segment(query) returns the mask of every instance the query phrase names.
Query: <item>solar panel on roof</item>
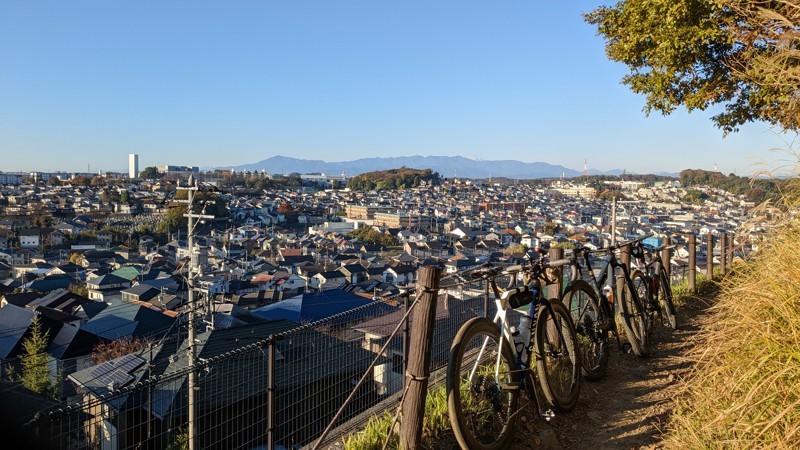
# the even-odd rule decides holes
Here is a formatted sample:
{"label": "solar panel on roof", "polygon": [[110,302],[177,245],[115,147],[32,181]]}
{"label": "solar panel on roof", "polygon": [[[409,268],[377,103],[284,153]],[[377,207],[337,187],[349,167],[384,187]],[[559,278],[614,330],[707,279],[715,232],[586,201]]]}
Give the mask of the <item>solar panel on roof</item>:
{"label": "solar panel on roof", "polygon": [[134,377],[117,369],[113,369],[112,371],[98,378],[98,382],[103,385],[107,386],[112,384],[115,384],[117,388],[121,388],[126,384],[134,379]]}
{"label": "solar panel on roof", "polygon": [[136,369],[142,365],[146,362],[146,360],[136,355],[126,355],[116,362],[116,367],[124,372],[129,373]]}
{"label": "solar panel on roof", "polygon": [[101,364],[97,366],[90,371],[90,375],[95,378],[102,377],[115,368],[113,364],[109,361]]}

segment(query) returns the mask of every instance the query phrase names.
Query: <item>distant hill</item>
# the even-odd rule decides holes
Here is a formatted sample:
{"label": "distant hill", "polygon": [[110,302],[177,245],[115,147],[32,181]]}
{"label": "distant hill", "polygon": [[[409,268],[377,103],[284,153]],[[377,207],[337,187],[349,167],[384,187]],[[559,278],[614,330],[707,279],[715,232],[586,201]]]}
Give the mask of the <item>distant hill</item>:
{"label": "distant hill", "polygon": [[487,178],[493,176],[520,179],[530,179],[566,176],[570,177],[580,175],[578,171],[561,166],[542,162],[528,163],[511,160],[489,161],[478,161],[458,156],[416,156],[373,158],[365,158],[352,161],[338,162],[327,162],[319,160],[307,160],[281,156],[275,156],[256,163],[237,166],[218,167],[222,168],[230,168],[240,171],[258,171],[265,170],[269,173],[318,173],[337,174],[344,173],[349,176],[380,170],[385,170],[402,167],[421,169],[429,168],[447,178],[457,177],[472,178]]}
{"label": "distant hill", "polygon": [[[418,169],[430,168],[445,178],[459,177],[481,179],[492,177],[503,177],[513,179],[557,178],[563,176],[569,178],[582,175],[582,171],[543,162],[526,163],[514,160],[480,160],[470,159],[460,156],[413,156],[364,158],[351,161],[337,162],[328,162],[320,160],[307,160],[277,155],[255,163],[236,166],[222,166],[217,169],[234,169],[238,171],[262,171],[285,174],[294,172],[302,174],[313,173],[339,174],[345,173],[348,177],[368,172],[404,167]],[[590,169],[588,174],[597,175],[618,175],[622,173],[621,169],[602,171]],[[676,174],[658,173],[662,175],[678,176]]]}

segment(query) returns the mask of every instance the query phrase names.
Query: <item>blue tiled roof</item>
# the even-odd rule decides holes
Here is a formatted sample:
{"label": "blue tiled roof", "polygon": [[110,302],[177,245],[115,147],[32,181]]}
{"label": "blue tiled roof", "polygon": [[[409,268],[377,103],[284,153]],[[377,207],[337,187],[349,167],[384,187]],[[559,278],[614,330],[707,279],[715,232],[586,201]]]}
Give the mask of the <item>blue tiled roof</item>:
{"label": "blue tiled roof", "polygon": [[4,359],[8,357],[26,332],[34,317],[35,312],[9,304],[0,309],[0,327],[3,331],[0,334],[0,359]]}
{"label": "blue tiled roof", "polygon": [[313,294],[306,294],[256,309],[252,314],[271,320],[285,319],[300,324],[316,321],[375,302],[369,299],[337,289],[332,289]]}
{"label": "blue tiled roof", "polygon": [[173,323],[174,319],[146,307],[131,303],[123,303],[105,309],[97,314],[90,320],[84,324],[81,328],[104,338],[112,340],[128,336],[146,337],[158,332],[165,332]]}

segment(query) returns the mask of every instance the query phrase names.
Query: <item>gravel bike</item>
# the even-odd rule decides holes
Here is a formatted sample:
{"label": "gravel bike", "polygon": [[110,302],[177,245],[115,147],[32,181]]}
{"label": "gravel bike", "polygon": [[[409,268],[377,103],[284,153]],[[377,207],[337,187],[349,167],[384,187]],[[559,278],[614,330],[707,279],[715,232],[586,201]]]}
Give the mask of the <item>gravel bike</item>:
{"label": "gravel bike", "polygon": [[[528,405],[534,402],[537,414],[549,420],[553,415],[553,410],[545,410],[538,394],[538,386],[553,409],[560,411],[570,411],[577,403],[581,379],[577,338],[574,325],[566,308],[558,299],[545,299],[541,282],[551,283],[546,274],[547,268],[566,264],[569,260],[561,260],[548,263],[542,258],[536,262],[522,266],[480,268],[471,274],[474,279],[484,278],[491,288],[497,311],[493,319],[478,316],[466,322],[458,331],[451,346],[446,379],[449,418],[456,437],[462,448],[476,450],[507,448],[520,412]],[[519,327],[513,327],[509,322],[511,310],[528,306],[528,310],[521,315]],[[499,288],[496,279],[507,275],[510,280],[507,288]],[[523,401],[521,393],[526,391],[528,402]],[[522,285],[517,284],[521,277]]]}
{"label": "gravel bike", "polygon": [[[570,260],[571,278],[562,295],[563,303],[569,308],[571,317],[575,324],[581,353],[581,363],[584,376],[590,379],[598,379],[603,377],[607,370],[611,337],[616,337],[619,349],[624,349],[619,336],[620,325],[626,336],[631,349],[637,356],[646,356],[648,352],[648,336],[647,321],[640,297],[642,279],[638,276],[634,277],[628,266],[618,259],[614,252],[629,243],[620,243],[610,247],[596,250],[580,247],[573,250]],[[596,259],[600,264],[599,270],[592,270],[592,255],[603,255]]]}
{"label": "gravel bike", "polygon": [[642,273],[647,283],[647,302],[644,302],[648,319],[648,324],[654,323],[657,316],[662,325],[672,329],[677,329],[677,318],[673,302],[670,279],[660,257],[661,251],[674,248],[674,244],[669,246],[664,245],[654,248],[645,244],[643,240],[638,240],[633,243],[631,250],[631,256],[636,268],[633,273],[638,271]]}

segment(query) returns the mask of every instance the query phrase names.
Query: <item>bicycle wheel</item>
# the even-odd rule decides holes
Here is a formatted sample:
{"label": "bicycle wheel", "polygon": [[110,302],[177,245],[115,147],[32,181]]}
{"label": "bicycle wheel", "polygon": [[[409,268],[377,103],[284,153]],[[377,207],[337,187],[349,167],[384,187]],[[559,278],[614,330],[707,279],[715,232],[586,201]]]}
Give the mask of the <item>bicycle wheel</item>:
{"label": "bicycle wheel", "polygon": [[501,336],[499,327],[488,318],[472,318],[460,328],[451,346],[446,381],[448,400],[448,414],[455,436],[462,448],[469,449],[497,449],[506,448],[514,429],[519,402],[520,386],[520,373],[515,370],[515,359],[511,344]]}
{"label": "bicycle wheel", "polygon": [[583,374],[586,378],[594,380],[602,378],[607,371],[609,354],[609,336],[608,329],[610,322],[594,291],[588,283],[582,280],[577,280],[569,284],[565,290],[563,304],[568,307],[575,327],[580,353],[581,363]]}
{"label": "bicycle wheel", "polygon": [[670,280],[665,269],[662,267],[659,272],[659,287],[658,298],[663,318],[665,319],[668,326],[673,330],[677,329],[677,318],[673,302]]}
{"label": "bicycle wheel", "polygon": [[618,295],[622,308],[622,322],[624,330],[633,351],[638,356],[643,357],[648,355],[647,328],[647,320],[645,311],[641,301],[638,297],[638,291],[632,281],[628,281],[624,277],[620,276],[617,286],[619,291]]}
{"label": "bicycle wheel", "polygon": [[631,280],[636,291],[636,299],[638,299],[641,309],[644,313],[646,329],[649,332],[652,328],[655,317],[658,312],[658,306],[654,291],[650,287],[650,283],[647,276],[641,271],[637,269],[631,272]]}
{"label": "bicycle wheel", "polygon": [[579,355],[580,351],[574,326],[567,308],[558,300],[552,299],[549,307],[541,305],[538,310],[535,333],[536,333],[535,349],[537,368],[537,375],[543,392],[546,398],[557,411],[566,412],[572,410],[577,403],[581,378],[581,363]]}

